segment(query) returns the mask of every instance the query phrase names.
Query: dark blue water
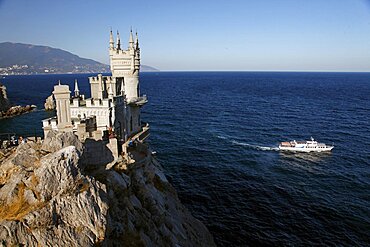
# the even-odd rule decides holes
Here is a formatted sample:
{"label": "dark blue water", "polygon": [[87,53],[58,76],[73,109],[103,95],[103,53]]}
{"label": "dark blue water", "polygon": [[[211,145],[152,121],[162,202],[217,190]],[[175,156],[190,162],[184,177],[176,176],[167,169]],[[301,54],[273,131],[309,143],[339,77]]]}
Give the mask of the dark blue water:
{"label": "dark blue water", "polygon": [[[143,118],[151,124],[151,147],[158,152],[158,157],[177,190],[182,201],[196,217],[203,221],[213,234],[218,246],[279,245],[332,245],[363,246],[370,245],[370,73],[257,73],[215,72],[175,73],[142,73],[141,78],[141,91],[149,96],[149,102],[144,108]],[[16,103],[28,104],[33,103],[42,108],[44,100],[50,93],[58,78],[72,86],[75,78],[79,80],[81,92],[89,89],[87,75],[49,75],[45,76],[13,76],[2,80],[7,87],[11,100]],[[279,141],[308,139],[312,136],[323,142],[336,145],[333,152],[328,154],[284,154],[275,150]],[[0,131],[28,132],[33,131],[41,133],[41,119],[49,116],[42,110],[36,112],[0,122]]]}

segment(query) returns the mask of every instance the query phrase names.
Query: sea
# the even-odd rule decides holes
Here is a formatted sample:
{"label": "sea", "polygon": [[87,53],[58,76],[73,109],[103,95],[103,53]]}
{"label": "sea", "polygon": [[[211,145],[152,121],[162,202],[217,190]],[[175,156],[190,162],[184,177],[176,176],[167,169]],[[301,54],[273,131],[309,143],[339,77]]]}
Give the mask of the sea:
{"label": "sea", "polygon": [[[203,222],[211,232],[218,246],[370,246],[370,73],[317,73],[295,72],[149,72],[140,74],[141,93],[148,95],[149,103],[143,107],[142,119],[150,123],[151,128],[150,145],[155,150],[168,178],[176,189],[181,200],[194,216]],[[42,135],[41,120],[55,114],[43,110],[44,101],[51,93],[58,80],[63,84],[69,84],[73,91],[74,79],[78,80],[80,91],[89,96],[88,74],[8,76],[0,80],[7,86],[9,97],[13,104],[35,104],[39,108],[34,112],[10,119],[0,120],[0,132],[14,132],[20,135]],[[290,153],[278,152],[278,142],[292,140],[307,140],[311,137],[336,147],[330,153]]]}

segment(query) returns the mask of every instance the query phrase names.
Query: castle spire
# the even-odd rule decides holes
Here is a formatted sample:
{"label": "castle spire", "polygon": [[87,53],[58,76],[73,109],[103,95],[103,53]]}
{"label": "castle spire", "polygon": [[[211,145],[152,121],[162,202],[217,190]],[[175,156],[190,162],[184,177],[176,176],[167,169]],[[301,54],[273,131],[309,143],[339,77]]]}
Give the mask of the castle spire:
{"label": "castle spire", "polygon": [[139,47],[139,45],[138,34],[136,30],[135,46],[135,48],[138,49]]}
{"label": "castle spire", "polygon": [[117,50],[121,50],[121,45],[119,33],[117,30]]}
{"label": "castle spire", "polygon": [[74,95],[75,97],[79,97],[80,96],[79,91],[77,79],[75,79],[75,84]]}
{"label": "castle spire", "polygon": [[109,40],[110,49],[114,49],[114,41],[112,29],[110,31],[110,42]]}
{"label": "castle spire", "polygon": [[130,31],[129,42],[129,48],[132,48],[130,49],[134,48],[134,42],[133,38],[132,27]]}
{"label": "castle spire", "polygon": [[122,79],[121,84],[121,95],[124,96],[124,83]]}

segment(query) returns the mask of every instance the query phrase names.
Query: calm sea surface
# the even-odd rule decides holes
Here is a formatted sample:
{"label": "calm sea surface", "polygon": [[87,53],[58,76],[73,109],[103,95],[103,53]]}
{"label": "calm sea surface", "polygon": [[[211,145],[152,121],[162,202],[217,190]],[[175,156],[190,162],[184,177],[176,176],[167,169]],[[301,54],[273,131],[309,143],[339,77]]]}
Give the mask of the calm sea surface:
{"label": "calm sea surface", "polygon": [[[370,73],[316,73],[192,72],[154,73],[141,73],[141,92],[148,95],[150,101],[143,109],[143,119],[151,124],[151,147],[158,152],[158,157],[171,181],[176,188],[182,201],[196,217],[204,222],[213,234],[218,246],[279,245],[330,245],[363,246],[370,245]],[[89,95],[88,75],[43,75],[39,76],[9,76],[1,80],[7,87],[10,100],[18,104],[35,104],[41,110],[12,119],[0,120],[0,132],[34,133],[41,134],[41,120],[51,115],[42,110],[44,101],[59,79],[73,87],[75,77],[79,82],[80,90]],[[333,152],[326,154],[285,154],[276,150],[279,141],[308,139],[312,136],[322,142],[335,145]]]}

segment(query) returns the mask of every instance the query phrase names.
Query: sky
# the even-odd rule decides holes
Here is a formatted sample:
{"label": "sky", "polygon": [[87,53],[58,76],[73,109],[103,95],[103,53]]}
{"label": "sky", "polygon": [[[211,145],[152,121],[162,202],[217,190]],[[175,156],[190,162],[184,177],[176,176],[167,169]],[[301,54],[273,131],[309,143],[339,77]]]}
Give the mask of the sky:
{"label": "sky", "polygon": [[0,0],[0,42],[15,42],[49,46],[69,51],[82,57],[89,58],[108,64],[109,29],[119,30],[123,45],[127,46],[129,30],[138,31],[141,50],[142,63],[166,71],[344,71],[370,71],[370,0],[195,0],[180,1],[162,0],[137,0],[133,1],[117,0],[65,0],[61,1],[39,0]]}

